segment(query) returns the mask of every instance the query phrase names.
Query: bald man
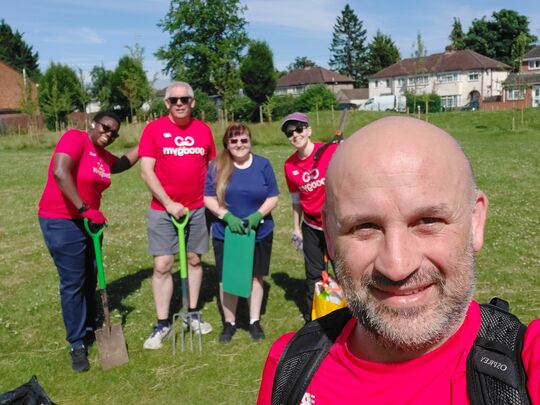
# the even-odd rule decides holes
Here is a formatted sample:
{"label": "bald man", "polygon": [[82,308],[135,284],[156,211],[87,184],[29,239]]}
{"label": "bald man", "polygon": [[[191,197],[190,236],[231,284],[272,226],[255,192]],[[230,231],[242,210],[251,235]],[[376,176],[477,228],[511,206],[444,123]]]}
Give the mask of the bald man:
{"label": "bald man", "polygon": [[[333,338],[336,313],[306,325],[295,340],[306,339],[308,332],[322,329],[331,346],[300,393],[301,404],[466,404],[475,402],[469,399],[467,360],[480,329],[482,313],[479,304],[472,300],[474,288],[474,254],[482,248],[488,200],[484,193],[477,189],[470,164],[456,140],[439,128],[419,120],[402,117],[387,117],[374,122],[356,132],[337,150],[328,167],[323,224],[328,250],[336,265],[336,273],[349,305],[347,316]],[[526,329],[521,356],[527,379],[523,381],[522,400],[540,404],[540,320],[535,320]],[[273,344],[264,369],[258,403],[299,403],[272,397],[272,387],[284,378],[274,379],[280,358],[294,335],[286,334]],[[509,366],[491,362],[500,369]],[[293,350],[303,350],[300,342]],[[282,359],[279,372],[284,370]],[[294,384],[289,376],[287,384]]]}

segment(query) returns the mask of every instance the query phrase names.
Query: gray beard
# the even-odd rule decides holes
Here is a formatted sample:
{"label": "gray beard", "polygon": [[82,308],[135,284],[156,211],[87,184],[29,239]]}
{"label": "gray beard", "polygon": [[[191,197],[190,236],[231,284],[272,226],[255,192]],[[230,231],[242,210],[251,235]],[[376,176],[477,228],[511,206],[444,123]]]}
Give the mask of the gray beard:
{"label": "gray beard", "polygon": [[[463,321],[474,292],[475,264],[472,245],[470,242],[465,251],[461,253],[454,267],[447,271],[453,275],[450,286],[439,270],[434,266],[420,268],[405,279],[396,282],[389,279],[376,270],[369,274],[365,274],[357,281],[353,280],[350,269],[341,255],[337,253],[335,263],[337,276],[352,314],[359,322],[370,336],[386,349],[408,352],[425,351],[445,341],[457,330]],[[397,309],[391,308],[376,300],[370,293],[370,288],[378,286],[400,286],[425,284],[426,282],[434,285],[438,290],[440,298],[435,305],[422,305],[412,308]]]}

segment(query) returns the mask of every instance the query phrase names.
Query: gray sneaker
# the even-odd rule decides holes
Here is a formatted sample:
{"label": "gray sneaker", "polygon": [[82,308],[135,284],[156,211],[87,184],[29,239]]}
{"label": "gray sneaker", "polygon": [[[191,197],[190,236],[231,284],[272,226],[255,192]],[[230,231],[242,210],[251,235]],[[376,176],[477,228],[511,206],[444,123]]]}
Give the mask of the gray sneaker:
{"label": "gray sneaker", "polygon": [[154,350],[159,349],[163,347],[163,341],[170,336],[171,330],[171,326],[164,326],[159,324],[154,327],[152,333],[149,338],[145,341],[143,346],[145,349],[149,349]]}
{"label": "gray sneaker", "polygon": [[[190,327],[193,331],[198,332],[200,328],[201,335],[209,334],[213,329],[211,325],[207,322],[203,320],[199,314],[199,319],[193,314],[186,314],[183,317],[183,323],[186,328]],[[188,317],[189,319],[189,325],[188,322]]]}

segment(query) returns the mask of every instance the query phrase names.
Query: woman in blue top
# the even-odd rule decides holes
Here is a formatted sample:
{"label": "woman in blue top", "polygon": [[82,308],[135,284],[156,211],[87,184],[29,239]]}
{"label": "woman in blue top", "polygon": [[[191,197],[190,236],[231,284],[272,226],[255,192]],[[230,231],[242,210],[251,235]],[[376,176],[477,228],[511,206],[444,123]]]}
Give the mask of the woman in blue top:
{"label": "woman in blue top", "polygon": [[[227,225],[232,232],[244,233],[244,222],[256,231],[256,239],[254,257],[252,291],[248,299],[250,315],[249,333],[254,341],[264,340],[264,333],[260,325],[260,314],[263,297],[263,276],[268,275],[272,245],[274,222],[270,212],[277,204],[279,192],[274,172],[270,163],[266,158],[251,153],[251,132],[245,124],[235,123],[227,128],[223,137],[223,149],[211,164],[206,180],[204,194],[205,206],[217,217],[212,223],[213,244],[217,269],[221,277],[223,258],[224,230]],[[220,295],[225,321],[223,330],[218,340],[222,343],[229,343],[236,331],[236,309],[238,297],[224,292],[220,281]]]}

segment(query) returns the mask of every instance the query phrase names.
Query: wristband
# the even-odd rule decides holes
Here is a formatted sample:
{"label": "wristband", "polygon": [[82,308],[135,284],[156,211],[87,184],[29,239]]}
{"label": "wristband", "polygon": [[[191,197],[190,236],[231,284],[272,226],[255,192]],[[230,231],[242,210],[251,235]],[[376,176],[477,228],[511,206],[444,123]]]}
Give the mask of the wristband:
{"label": "wristband", "polygon": [[83,201],[83,203],[79,209],[78,207],[78,212],[81,214],[89,209],[89,206],[85,203]]}

